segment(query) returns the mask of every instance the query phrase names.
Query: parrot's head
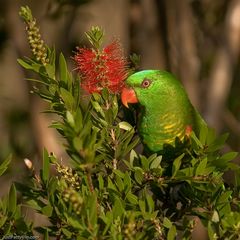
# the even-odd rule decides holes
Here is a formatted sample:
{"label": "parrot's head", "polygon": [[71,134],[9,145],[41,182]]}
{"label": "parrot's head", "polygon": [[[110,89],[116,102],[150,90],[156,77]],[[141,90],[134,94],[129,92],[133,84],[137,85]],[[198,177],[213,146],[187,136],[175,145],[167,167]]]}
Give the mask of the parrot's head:
{"label": "parrot's head", "polygon": [[138,103],[143,106],[146,106],[150,104],[158,102],[159,103],[164,103],[168,99],[175,96],[174,95],[177,91],[177,89],[180,85],[179,81],[175,79],[173,75],[165,71],[155,70],[145,70],[135,73],[127,78],[126,82],[126,87],[122,90],[121,97],[122,102],[124,106],[128,107],[128,103]]}

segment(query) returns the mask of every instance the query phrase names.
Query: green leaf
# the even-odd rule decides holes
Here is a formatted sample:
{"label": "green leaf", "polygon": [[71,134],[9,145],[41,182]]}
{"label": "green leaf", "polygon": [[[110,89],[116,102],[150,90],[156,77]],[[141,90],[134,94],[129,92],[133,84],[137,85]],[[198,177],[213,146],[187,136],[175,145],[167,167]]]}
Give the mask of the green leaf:
{"label": "green leaf", "polygon": [[151,169],[162,167],[160,165],[162,158],[162,156],[159,156],[155,158],[152,162],[150,166],[150,170]]}
{"label": "green leaf", "polygon": [[208,231],[208,236],[210,240],[217,240],[218,239],[217,235],[214,230],[211,224],[211,222],[208,222],[208,229],[207,227]]}
{"label": "green leaf", "polygon": [[130,192],[129,191],[126,197],[129,202],[134,205],[137,205],[138,203],[138,197],[133,194]]}
{"label": "green leaf", "polygon": [[117,174],[115,177],[116,181],[116,184],[120,192],[122,192],[124,189],[124,185],[122,180]]}
{"label": "green leaf", "polygon": [[94,93],[96,92],[92,93],[92,98],[98,102],[101,102],[102,99],[100,94],[98,93]]}
{"label": "green leaf", "polygon": [[68,73],[66,61],[63,54],[61,53],[60,52],[59,61],[59,74],[60,80],[66,83],[68,82]]}
{"label": "green leaf", "polygon": [[146,194],[146,198],[148,206],[148,212],[151,213],[154,211],[154,202],[152,198],[153,197],[148,194]]}
{"label": "green leaf", "polygon": [[8,222],[7,221],[4,227],[4,232],[5,236],[9,235],[11,233],[11,229],[12,225]]}
{"label": "green leaf", "polygon": [[61,228],[61,230],[63,233],[67,238],[71,238],[72,236],[72,232],[68,230],[66,229],[68,228]]}
{"label": "green leaf", "polygon": [[50,202],[54,203],[55,197],[55,195],[56,197],[55,192],[58,186],[58,181],[56,177],[51,177],[53,178],[50,178],[48,185],[49,201],[52,201]]}
{"label": "green leaf", "polygon": [[145,213],[146,211],[145,201],[141,200],[138,201],[139,207],[142,213]]}
{"label": "green leaf", "polygon": [[104,189],[104,181],[102,176],[101,173],[98,177],[99,189],[100,191]]}
{"label": "green leaf", "polygon": [[175,225],[172,225],[168,232],[167,236],[167,240],[172,240],[176,239],[176,236],[177,234]]}
{"label": "green leaf", "polygon": [[113,183],[110,177],[108,177],[108,188],[110,189],[114,189],[112,190],[117,191],[117,189],[115,185]]}
{"label": "green leaf", "polygon": [[143,180],[143,173],[141,169],[140,168],[136,168],[134,173],[134,177],[136,181],[139,185],[141,185]]}
{"label": "green leaf", "polygon": [[8,218],[7,216],[2,216],[1,214],[0,223],[0,228],[1,230],[3,225],[4,225]]}
{"label": "green leaf", "polygon": [[206,141],[206,144],[209,145],[216,139],[216,133],[215,129],[211,128],[208,128],[208,133]]}
{"label": "green leaf", "polygon": [[232,193],[232,191],[227,191],[222,193],[221,193],[220,197],[219,195],[218,203],[224,203],[228,202],[230,197],[231,197]]}
{"label": "green leaf", "polygon": [[71,112],[67,111],[66,114],[66,116],[67,120],[71,127],[74,127],[75,125],[74,118]]}
{"label": "green leaf", "polygon": [[21,59],[17,59],[17,62],[24,68],[28,70],[32,70],[33,68],[31,64],[30,64],[26,61]]}
{"label": "green leaf", "polygon": [[50,165],[50,161],[47,150],[45,148],[43,151],[43,167],[41,173],[43,174],[41,174],[43,182],[46,184],[49,178]]}
{"label": "green leaf", "polygon": [[97,26],[93,26],[90,31],[89,31],[85,33],[89,41],[92,45],[94,48],[99,49],[101,45],[103,40],[104,34],[103,30],[99,27]]}
{"label": "green leaf", "polygon": [[125,129],[123,130],[129,131],[133,128],[128,122],[122,121],[123,122],[119,122],[119,125],[120,129]]}
{"label": "green leaf", "polygon": [[114,96],[113,100],[112,105],[113,119],[117,119],[115,118],[117,117],[119,108],[118,107],[117,95],[114,95]]}
{"label": "green leaf", "polygon": [[123,172],[117,169],[115,169],[114,172],[116,175],[123,179],[124,179],[125,175]]}
{"label": "green leaf", "polygon": [[36,210],[41,211],[41,206],[39,205],[39,201],[33,199],[29,199],[31,200],[26,201],[27,205]]}
{"label": "green leaf", "polygon": [[75,137],[73,140],[73,144],[74,148],[78,150],[78,151],[83,149],[83,139],[79,137]]}
{"label": "green leaf", "polygon": [[98,102],[96,101],[91,101],[93,107],[96,111],[96,112],[100,113],[100,114],[104,119],[105,117],[106,112],[104,112],[102,108]]}
{"label": "green leaf", "polygon": [[125,172],[125,175],[123,179],[124,183],[124,187],[125,185],[124,190],[126,192],[127,192],[131,189],[132,185],[132,180],[130,176],[130,173],[129,172]]}
{"label": "green leaf", "polygon": [[0,176],[4,174],[3,173],[7,170],[8,166],[10,163],[12,159],[12,155],[10,155],[1,163],[0,168]]}
{"label": "green leaf", "polygon": [[70,111],[71,113],[74,108],[74,99],[71,93],[65,89],[64,88],[60,88],[60,93],[61,97],[65,104],[66,109]]}
{"label": "green leaf", "polygon": [[130,60],[133,64],[135,69],[139,68],[141,59],[141,56],[136,54],[137,53],[132,53],[134,54],[130,55]]}
{"label": "green leaf", "polygon": [[50,84],[49,89],[48,89],[51,94],[53,95],[57,94],[55,93],[58,92],[58,86],[55,84]]}
{"label": "green leaf", "polygon": [[138,156],[136,152],[132,149],[130,153],[130,164],[132,168],[134,165],[134,160],[139,158],[138,157]]}
{"label": "green leaf", "polygon": [[16,210],[17,204],[17,198],[16,189],[14,184],[12,184],[12,185],[9,192],[8,203],[8,209],[11,214],[14,214]]}
{"label": "green leaf", "polygon": [[54,66],[55,69],[56,54],[56,51],[54,47],[53,48],[49,48],[49,46],[47,50],[48,50],[48,56],[50,64],[50,65]]}
{"label": "green leaf", "polygon": [[97,197],[95,193],[93,193],[89,198],[88,196],[89,205],[88,203],[89,209],[89,220],[90,224],[94,226],[95,225],[97,224]]}
{"label": "green leaf", "polygon": [[48,127],[53,128],[54,128],[58,130],[63,131],[64,127],[64,125],[62,123],[58,122],[54,122]]}
{"label": "green leaf", "polygon": [[107,231],[112,224],[113,222],[113,215],[112,211],[108,211],[107,210],[106,215],[100,216],[100,217],[104,222],[106,225],[103,231],[103,235],[104,235],[108,232]]}
{"label": "green leaf", "polygon": [[233,168],[231,167],[235,168],[234,163],[229,162],[234,159],[238,154],[237,152],[229,152],[227,153],[222,156],[218,158],[216,158],[212,161],[212,165],[218,168],[223,169],[223,170]]}
{"label": "green leaf", "polygon": [[234,171],[235,172],[240,169],[240,166],[236,163],[230,162],[229,161],[228,166],[229,169]]}
{"label": "green leaf", "polygon": [[164,217],[163,222],[163,226],[169,229],[172,227],[172,222],[166,217]]}
{"label": "green leaf", "polygon": [[220,157],[219,161],[230,161],[236,158],[239,153],[237,152],[229,152]]}
{"label": "green leaf", "polygon": [[138,144],[140,139],[139,138],[138,136],[137,138],[135,138],[131,143],[130,141],[130,145],[129,143],[127,147],[125,150],[125,154],[129,153],[136,145],[137,147],[137,143]]}
{"label": "green leaf", "polygon": [[216,223],[219,222],[219,216],[217,211],[215,209],[212,216],[212,219],[211,220]]}
{"label": "green leaf", "polygon": [[201,142],[196,136],[194,132],[192,132],[190,136],[191,136],[191,138],[197,145],[199,147],[202,149],[204,148],[203,144]]}
{"label": "green leaf", "polygon": [[123,203],[119,198],[116,198],[114,204],[112,211],[113,213],[113,218],[116,219],[119,217],[120,217],[124,214],[125,210],[125,206],[124,208]]}
{"label": "green leaf", "polygon": [[83,116],[82,112],[80,108],[77,108],[76,112],[75,113],[74,119],[75,123],[75,129],[77,133],[79,133],[83,127]]}
{"label": "green leaf", "polygon": [[182,154],[174,160],[172,168],[172,177],[176,177],[174,176],[176,175],[178,170],[179,170],[181,165],[181,161],[185,154],[184,153]]}
{"label": "green leaf", "polygon": [[83,226],[82,225],[79,221],[79,218],[74,217],[70,215],[69,214],[68,212],[64,211],[63,214],[64,215],[66,219],[68,224],[73,227],[77,229],[81,230]]}
{"label": "green leaf", "polygon": [[203,124],[201,126],[199,138],[200,141],[204,146],[206,143],[208,133],[208,129],[207,125]]}
{"label": "green leaf", "polygon": [[47,64],[45,67],[47,74],[49,77],[49,78],[54,80],[55,78],[55,66],[50,64]]}
{"label": "green leaf", "polygon": [[39,83],[43,85],[44,85],[49,87],[50,94],[51,92],[53,96],[54,95],[56,91],[56,88],[54,94],[52,93],[53,89],[52,89],[50,90],[51,87],[54,88],[54,85],[56,84],[50,84],[49,81],[45,80],[47,79],[41,80],[43,79],[38,80],[40,79],[26,78],[26,80],[32,82]]}
{"label": "green leaf", "polygon": [[148,169],[149,171],[149,162],[147,158],[145,156],[141,155],[140,154],[140,159],[143,169],[147,171]]}
{"label": "green leaf", "polygon": [[157,156],[157,154],[155,153],[151,155],[148,157],[148,158],[149,163],[153,163],[152,162]]}
{"label": "green leaf", "polygon": [[33,64],[32,62],[32,67],[33,71],[34,71],[38,74],[42,76],[44,76],[45,67],[41,64],[34,62]]}
{"label": "green leaf", "polygon": [[213,152],[219,150],[224,144],[229,135],[230,134],[226,133],[222,135],[216,139],[213,143],[209,145],[208,150],[208,152]]}
{"label": "green leaf", "polygon": [[205,174],[204,170],[205,171],[207,164],[207,158],[204,158],[199,164],[196,169],[196,176],[200,175],[204,175]]}
{"label": "green leaf", "polygon": [[48,231],[49,230],[45,229],[44,234],[44,240],[49,240],[49,236]]}
{"label": "green leaf", "polygon": [[53,209],[51,205],[47,205],[41,209],[42,212],[45,216],[50,217],[52,216]]}

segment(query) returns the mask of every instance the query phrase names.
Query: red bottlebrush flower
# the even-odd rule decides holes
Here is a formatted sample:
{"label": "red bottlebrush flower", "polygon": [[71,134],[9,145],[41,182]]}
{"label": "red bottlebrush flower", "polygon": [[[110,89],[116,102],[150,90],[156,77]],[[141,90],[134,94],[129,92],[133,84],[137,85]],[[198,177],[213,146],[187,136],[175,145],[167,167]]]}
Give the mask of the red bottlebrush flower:
{"label": "red bottlebrush flower", "polygon": [[78,48],[76,53],[74,57],[73,57],[77,66],[76,69],[79,73],[81,77],[81,85],[83,89],[90,93],[96,92],[100,92],[104,87],[108,88],[111,92],[116,93],[120,93],[124,85],[124,81],[127,76],[127,63],[122,51],[120,44],[116,41],[101,50],[90,49],[86,48]]}

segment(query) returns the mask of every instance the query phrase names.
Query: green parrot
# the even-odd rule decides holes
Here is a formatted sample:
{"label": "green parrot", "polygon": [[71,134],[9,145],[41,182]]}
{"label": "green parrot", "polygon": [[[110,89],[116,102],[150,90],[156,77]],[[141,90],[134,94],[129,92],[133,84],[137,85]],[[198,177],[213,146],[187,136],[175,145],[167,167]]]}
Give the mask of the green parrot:
{"label": "green parrot", "polygon": [[201,126],[206,124],[205,122],[197,111],[193,106],[190,101],[185,90],[179,81],[169,72],[157,70],[143,70],[128,77],[126,81],[126,87],[122,89],[121,97],[122,103],[128,108],[128,103],[139,103],[139,112],[137,122],[137,128],[146,152],[155,153],[163,153],[165,147],[169,146],[175,148],[177,143],[182,143],[189,139],[189,135],[193,130],[198,137]]}

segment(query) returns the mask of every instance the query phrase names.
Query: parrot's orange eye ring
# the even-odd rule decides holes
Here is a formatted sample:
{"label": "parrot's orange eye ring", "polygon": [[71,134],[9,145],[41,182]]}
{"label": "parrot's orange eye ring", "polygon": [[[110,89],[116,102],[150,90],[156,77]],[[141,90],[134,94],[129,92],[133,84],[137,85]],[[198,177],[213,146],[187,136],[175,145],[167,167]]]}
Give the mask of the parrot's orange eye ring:
{"label": "parrot's orange eye ring", "polygon": [[142,87],[144,88],[148,88],[150,86],[151,82],[149,79],[144,79],[142,83],[141,84]]}

